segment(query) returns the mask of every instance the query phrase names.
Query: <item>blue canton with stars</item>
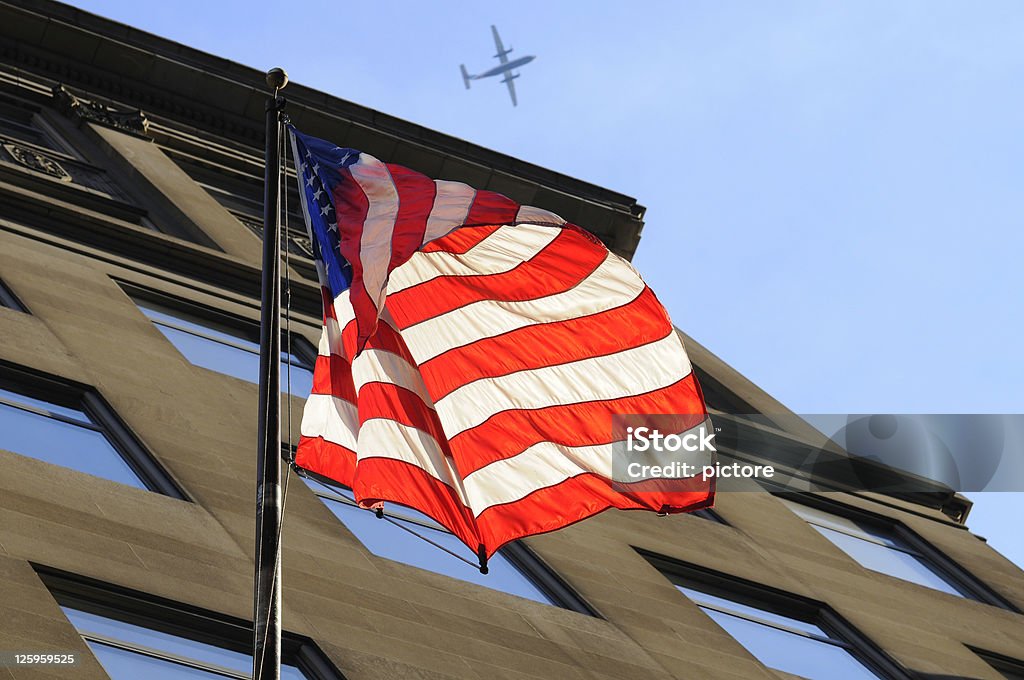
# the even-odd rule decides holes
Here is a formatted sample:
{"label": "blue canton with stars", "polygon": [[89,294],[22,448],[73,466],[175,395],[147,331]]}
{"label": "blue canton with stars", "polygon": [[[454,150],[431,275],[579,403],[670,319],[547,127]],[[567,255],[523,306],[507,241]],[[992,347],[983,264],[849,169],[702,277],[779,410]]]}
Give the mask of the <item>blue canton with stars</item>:
{"label": "blue canton with stars", "polygon": [[324,140],[304,135],[289,125],[293,139],[296,168],[312,236],[312,246],[315,257],[321,263],[327,277],[326,284],[333,299],[349,288],[352,280],[352,267],[340,254],[340,242],[336,212],[332,199],[334,189],[343,179],[339,170],[357,162],[360,151],[337,146]]}

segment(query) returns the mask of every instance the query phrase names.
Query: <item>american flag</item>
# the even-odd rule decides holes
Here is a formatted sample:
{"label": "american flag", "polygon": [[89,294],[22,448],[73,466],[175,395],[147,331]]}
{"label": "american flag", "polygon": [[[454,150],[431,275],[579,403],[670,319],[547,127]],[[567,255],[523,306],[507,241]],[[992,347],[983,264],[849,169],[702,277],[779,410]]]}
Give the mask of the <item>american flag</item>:
{"label": "american flag", "polygon": [[426,176],[290,129],[299,187],[323,294],[324,321],[312,392],[304,408],[296,464],[348,487],[364,508],[387,500],[420,510],[449,529],[484,560],[508,541],[561,528],[609,508],[680,512],[711,506],[714,491],[708,482],[658,491],[635,491],[613,484],[612,449],[623,433],[612,431],[615,414],[707,414],[685,350],[664,309],[633,267],[586,231],[543,209],[520,205],[500,194]]}

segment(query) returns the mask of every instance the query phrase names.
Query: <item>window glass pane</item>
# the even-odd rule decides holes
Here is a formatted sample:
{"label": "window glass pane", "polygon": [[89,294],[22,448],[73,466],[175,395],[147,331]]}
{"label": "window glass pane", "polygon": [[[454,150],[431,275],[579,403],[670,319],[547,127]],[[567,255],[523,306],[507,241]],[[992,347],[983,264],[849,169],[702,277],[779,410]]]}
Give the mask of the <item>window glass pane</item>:
{"label": "window glass pane", "polygon": [[158,322],[162,321],[175,326],[230,343],[240,344],[258,353],[259,349],[259,343],[238,333],[232,333],[218,329],[208,324],[203,324],[191,319],[185,314],[179,315],[161,311],[149,306],[137,303],[140,309],[150,318]]}
{"label": "window glass pane", "polygon": [[78,631],[84,635],[92,634],[160,651],[201,662],[245,672],[251,672],[252,661],[250,655],[195,641],[189,639],[68,607],[62,607],[64,613]]}
{"label": "window glass pane", "polygon": [[[538,587],[499,552],[491,557],[488,564],[489,574],[480,574],[478,570],[384,520],[377,519],[374,513],[342,502],[320,497],[326,505],[367,548],[376,555],[547,604],[554,604]],[[466,554],[467,548],[455,536],[445,530],[435,530],[409,522],[409,528],[458,554]],[[401,513],[410,516],[415,512],[403,507]],[[437,524],[428,518],[424,518],[431,524]]]}
{"label": "window glass pane", "polygon": [[27,456],[140,488],[147,488],[124,459],[101,432],[0,403],[0,447]]}
{"label": "window glass pane", "polygon": [[837,546],[866,568],[958,596],[963,596],[961,593],[931,570],[920,558],[899,550],[856,538],[843,533],[822,527],[812,525]]}
{"label": "window glass pane", "polygon": [[77,409],[62,406],[38,399],[33,398],[14,392],[3,389],[0,389],[0,400],[7,400],[65,416],[84,423],[90,423],[91,421],[87,415],[82,411]]}
{"label": "window glass pane", "polygon": [[[259,345],[247,340],[204,328],[188,321],[188,326],[200,329],[206,335],[222,337],[235,344],[229,344],[157,322],[156,326],[185,357],[192,364],[254,383],[259,380]],[[281,377],[282,385],[287,387],[289,358],[291,365],[291,394],[305,398],[311,393],[313,377],[311,370],[302,365],[301,360],[293,354],[282,352]],[[250,347],[252,351],[240,348],[237,343]],[[185,323],[174,320],[177,325]]]}
{"label": "window glass pane", "polygon": [[25,311],[23,306],[17,298],[10,290],[3,281],[0,281],[0,306],[4,306],[19,311]]}
{"label": "window glass pane", "polygon": [[705,612],[762,663],[771,668],[814,680],[853,680],[868,679],[877,680],[878,676],[864,666],[843,647],[774,628],[710,609],[704,608]]}
{"label": "window glass pane", "polygon": [[231,676],[198,669],[161,659],[150,657],[140,653],[126,650],[89,640],[88,645],[106,672],[112,680],[135,680],[142,678],[149,680],[220,680]]}
{"label": "window glass pane", "polygon": [[155,325],[192,364],[251,382],[257,381],[259,374],[259,355],[242,349],[161,324]]}
{"label": "window glass pane", "polygon": [[295,666],[286,665],[282,665],[281,670],[281,676],[283,680],[307,680],[307,676]]}
{"label": "window glass pane", "polygon": [[[290,379],[290,394],[297,396],[304,399],[308,397],[312,391],[313,383],[313,373],[310,369],[303,366],[301,361],[292,356]],[[289,376],[288,371],[288,365],[285,358],[281,365],[281,373],[280,378],[283,391],[288,391]]]}
{"label": "window glass pane", "polygon": [[[259,343],[239,332],[233,333],[219,329],[211,325],[205,325],[190,319],[184,315],[180,316],[157,310],[140,304],[139,308],[150,318],[158,322],[164,322],[168,325],[216,340],[220,340],[228,344],[238,345],[255,353],[259,353]],[[282,363],[290,359],[294,363],[301,365],[302,361],[293,353],[282,351],[281,355]],[[282,338],[282,348],[286,339]]]}
{"label": "window glass pane", "polygon": [[1008,680],[1024,680],[1024,672],[1019,672],[1011,670],[1001,669],[997,668],[998,672],[1004,677]]}
{"label": "window glass pane", "polygon": [[898,542],[889,534],[880,530],[828,512],[783,499],[784,503],[796,514],[811,524],[822,526],[856,536],[875,539],[894,547],[900,547]]}
{"label": "window glass pane", "polygon": [[1004,677],[1008,680],[1024,680],[1024,671],[1018,671],[1002,668],[997,668],[998,672]]}
{"label": "window glass pane", "polygon": [[746,605],[729,599],[719,597],[679,585],[675,586],[698,605],[707,605],[728,611],[755,617],[763,621],[774,623],[824,637],[829,637],[821,628],[812,623],[788,617],[755,607]]}
{"label": "window glass pane", "polygon": [[[148,680],[208,679],[226,677],[218,669],[228,669],[249,675],[252,668],[252,655],[236,652],[228,649],[67,607],[62,607],[67,618],[86,639],[90,647],[113,680],[134,680],[139,677]],[[144,648],[178,658],[209,669],[199,670],[170,660],[154,658],[139,651],[126,650],[90,638],[90,636],[115,640],[127,647]],[[284,664],[281,669],[283,678],[290,680],[303,680],[307,678],[296,666]]]}

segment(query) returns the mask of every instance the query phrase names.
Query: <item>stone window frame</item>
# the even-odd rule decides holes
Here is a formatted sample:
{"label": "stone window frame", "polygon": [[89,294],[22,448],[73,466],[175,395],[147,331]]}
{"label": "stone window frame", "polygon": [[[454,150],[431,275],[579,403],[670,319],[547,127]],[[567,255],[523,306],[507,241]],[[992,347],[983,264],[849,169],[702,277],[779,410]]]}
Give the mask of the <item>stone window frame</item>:
{"label": "stone window frame", "polygon": [[[185,317],[185,321],[193,320],[196,325],[205,325],[213,331],[220,331],[229,335],[236,334],[239,339],[259,343],[259,321],[236,315],[168,293],[151,289],[125,280],[117,279],[115,281],[131,302],[145,315],[141,305],[148,304],[163,308]],[[286,330],[282,323],[281,352],[290,352],[299,362],[289,362],[292,366],[313,372],[317,361],[318,348],[299,331],[310,326],[293,318],[291,332],[291,347],[287,346]],[[215,335],[206,335],[196,330],[164,321],[158,321],[146,315],[154,327],[164,325],[204,339],[247,352],[252,351],[240,343],[232,343]],[[286,370],[281,368],[282,395],[287,395]],[[307,396],[291,393],[300,398]]]}
{"label": "stone window frame", "polygon": [[[828,633],[833,642],[844,648],[867,669],[886,680],[913,680],[914,675],[886,653],[872,640],[847,621],[827,603],[791,593],[701,566],[688,563],[635,547],[634,549],[675,586],[680,585],[744,605],[817,626]],[[681,591],[680,597],[689,597]]]}
{"label": "stone window frame", "polygon": [[0,306],[24,313],[29,313],[28,309],[20,299],[6,283],[0,278]]}
{"label": "stone window frame", "polygon": [[[897,543],[902,544],[904,551],[910,554],[961,593],[965,599],[972,600],[1018,613],[1022,613],[1020,609],[998,594],[982,581],[943,552],[897,519],[872,512],[815,494],[777,491],[772,493],[778,498],[802,505],[868,526],[875,530],[888,535]],[[967,531],[966,527],[958,525],[957,529]]]}
{"label": "stone window frame", "polygon": [[[551,567],[533,551],[520,541],[513,541],[504,545],[499,551],[504,558],[539,589],[556,607],[593,617],[602,618],[598,612],[580,595]],[[333,488],[344,489],[334,481],[316,474],[304,470],[299,474],[316,482],[307,486],[322,502],[324,499],[354,507],[358,507],[353,500],[338,492],[333,492]],[[428,523],[418,518],[402,515],[401,506],[392,505],[391,509],[387,511],[388,516],[409,524],[429,529],[452,533],[435,522]],[[294,457],[294,450],[290,447],[283,454],[290,460]],[[457,576],[441,574],[450,578],[458,580]],[[414,563],[405,563],[415,567]]]}
{"label": "stone window frame", "polygon": [[1024,661],[1016,659],[1003,655],[983,650],[968,646],[968,648],[996,671],[1008,678],[1024,678]]}
{"label": "stone window frame", "polygon": [[[75,420],[74,425],[97,431],[103,435],[117,454],[122,458],[147,490],[177,499],[190,502],[189,498],[104,398],[93,387],[8,364],[0,364],[0,387],[30,398],[81,411],[92,422],[90,426]],[[12,404],[12,406],[64,422],[71,422],[60,414],[26,404]]]}
{"label": "stone window frame", "polygon": [[[59,605],[133,625],[151,629],[242,654],[252,654],[252,622],[238,618],[42,565],[33,564],[36,573]],[[344,680],[344,676],[329,660],[312,638],[286,632],[282,636],[282,656],[284,662],[295,666],[310,680]],[[141,647],[133,643],[113,641],[116,646],[139,654],[172,662],[182,662],[193,667],[214,672],[229,678],[233,676],[220,667],[208,669],[165,651]],[[91,640],[90,635],[79,633],[85,641]],[[249,674],[236,674],[239,679],[248,678]]]}

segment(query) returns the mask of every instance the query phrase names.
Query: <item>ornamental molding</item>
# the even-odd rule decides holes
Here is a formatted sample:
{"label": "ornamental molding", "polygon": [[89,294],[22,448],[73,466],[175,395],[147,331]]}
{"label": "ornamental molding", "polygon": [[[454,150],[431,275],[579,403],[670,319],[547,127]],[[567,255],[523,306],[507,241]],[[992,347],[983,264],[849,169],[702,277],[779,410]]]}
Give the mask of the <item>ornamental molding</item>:
{"label": "ornamental molding", "polygon": [[30,148],[9,140],[4,140],[1,145],[14,162],[30,170],[44,174],[70,184],[73,180],[72,175],[66,171],[62,165],[54,159]]}
{"label": "ornamental molding", "polygon": [[[291,254],[315,260],[315,256],[312,243],[308,236],[296,233],[291,230],[286,234],[284,229],[282,229],[281,240],[282,249],[287,249]],[[235,214],[236,218],[240,221],[253,233],[262,240],[263,236],[263,228],[262,224],[255,220]]]}
{"label": "ornamental molding", "polygon": [[65,115],[148,139],[147,135],[149,124],[148,118],[142,110],[126,111],[120,111],[97,102],[79,98],[68,90],[62,83],[53,87],[53,95],[58,107]]}

